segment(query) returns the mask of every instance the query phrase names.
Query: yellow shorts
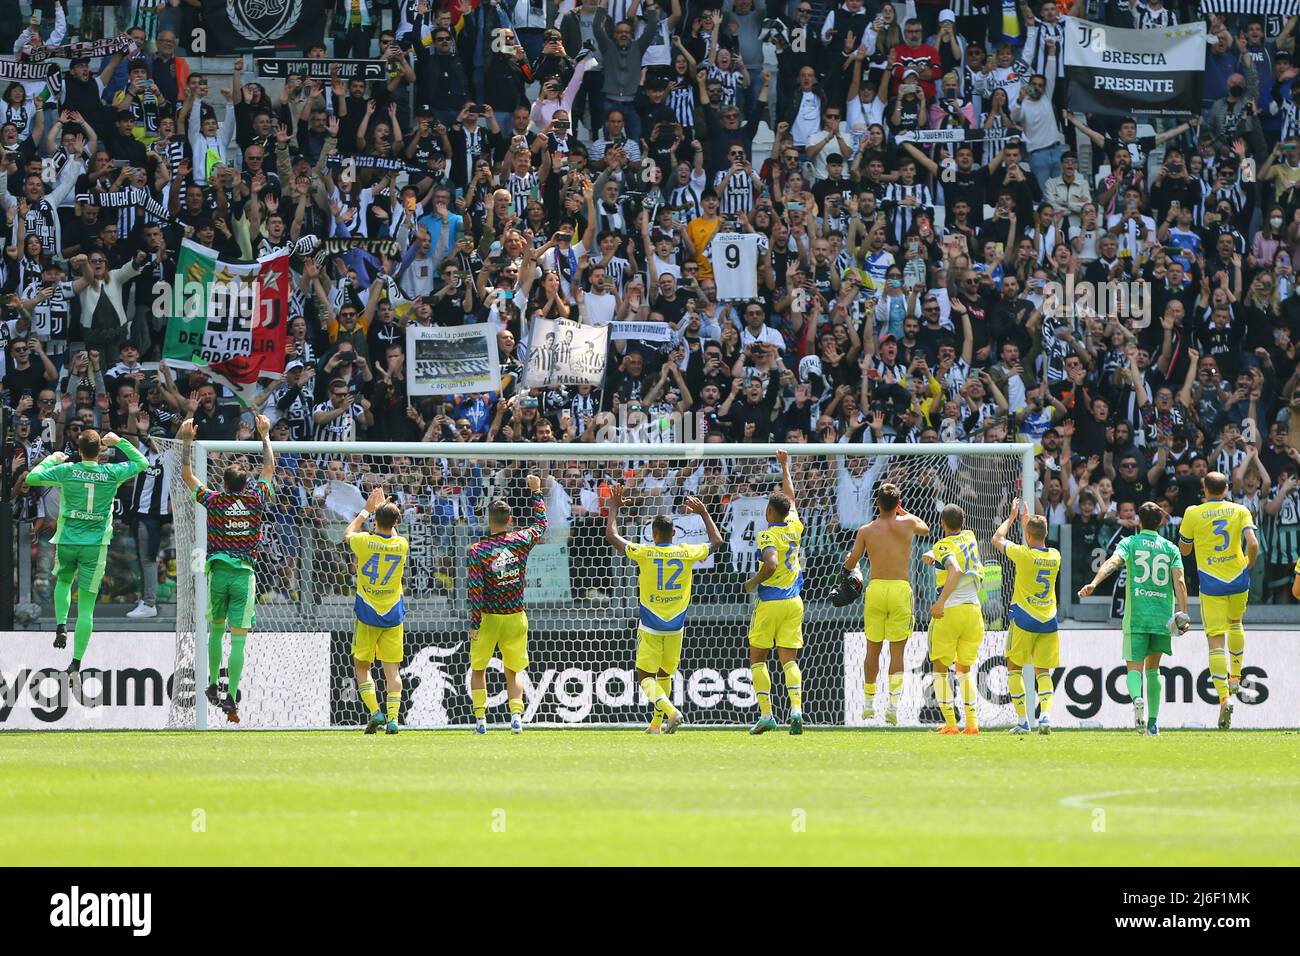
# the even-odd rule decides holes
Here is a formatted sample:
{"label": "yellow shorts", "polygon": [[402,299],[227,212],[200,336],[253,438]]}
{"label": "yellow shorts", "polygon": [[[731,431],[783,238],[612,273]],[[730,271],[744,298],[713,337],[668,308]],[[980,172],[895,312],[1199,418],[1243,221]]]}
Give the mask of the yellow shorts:
{"label": "yellow shorts", "polygon": [[913,604],[913,593],[909,582],[901,580],[872,580],[866,589],[864,605],[864,628],[868,642],[879,643],[886,641],[891,643],[907,641],[913,634],[912,608]]}
{"label": "yellow shorts", "polygon": [[527,635],[528,623],[526,613],[522,611],[514,614],[499,614],[483,613],[477,636],[471,643],[470,654],[470,665],[472,670],[485,670],[498,646],[502,662],[507,669],[516,672],[524,670],[528,666],[527,649]]}
{"label": "yellow shorts", "polygon": [[680,664],[683,639],[683,631],[669,632],[659,632],[639,627],[635,669],[654,675],[661,671],[669,675],[675,674]]}
{"label": "yellow shorts", "polygon": [[802,628],[804,606],[801,596],[768,601],[759,601],[752,617],[749,638],[749,646],[761,649],[777,647],[797,649],[803,647]]}
{"label": "yellow shorts", "polygon": [[1059,632],[1055,631],[1044,633],[1028,631],[1011,622],[1008,631],[1008,639],[1007,654],[1008,662],[1018,666],[1032,664],[1035,669],[1055,669],[1059,664]]}
{"label": "yellow shorts", "polygon": [[363,662],[372,662],[377,659],[382,662],[401,662],[403,658],[404,625],[400,624],[386,628],[370,625],[358,620],[355,625],[354,638],[351,651],[354,659]]}
{"label": "yellow shorts", "polygon": [[1216,596],[1201,594],[1201,613],[1204,630],[1207,635],[1222,635],[1227,633],[1229,621],[1241,621],[1247,604],[1248,592],[1244,591],[1236,594]]}
{"label": "yellow shorts", "polygon": [[975,604],[961,604],[946,607],[944,617],[932,621],[929,658],[933,661],[949,663],[955,662],[968,667],[975,663],[984,635],[984,623],[980,606]]}

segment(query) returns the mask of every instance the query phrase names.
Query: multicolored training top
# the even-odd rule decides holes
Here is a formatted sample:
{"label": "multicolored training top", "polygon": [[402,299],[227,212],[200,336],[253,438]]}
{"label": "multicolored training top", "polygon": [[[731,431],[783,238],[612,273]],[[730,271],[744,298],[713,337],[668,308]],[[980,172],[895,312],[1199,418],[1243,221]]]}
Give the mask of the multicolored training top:
{"label": "multicolored training top", "polygon": [[507,615],[523,611],[527,558],[533,547],[543,539],[547,528],[547,515],[544,498],[540,492],[533,496],[533,521],[529,527],[513,529],[489,536],[471,545],[468,550],[468,590],[472,628],[480,627],[482,613]]}
{"label": "multicolored training top", "polygon": [[221,560],[239,567],[253,568],[263,524],[267,517],[269,502],[273,492],[270,484],[260,477],[253,485],[237,493],[212,491],[201,485],[195,489],[195,500],[207,510],[207,561]]}

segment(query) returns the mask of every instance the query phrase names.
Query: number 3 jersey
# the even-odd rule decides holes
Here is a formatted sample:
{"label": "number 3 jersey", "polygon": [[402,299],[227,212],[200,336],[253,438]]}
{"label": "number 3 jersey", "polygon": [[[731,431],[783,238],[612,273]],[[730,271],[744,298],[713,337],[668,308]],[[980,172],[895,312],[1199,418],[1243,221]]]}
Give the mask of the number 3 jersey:
{"label": "number 3 jersey", "polygon": [[362,623],[381,628],[395,627],[404,620],[403,577],[409,550],[408,540],[400,535],[360,532],[348,537],[348,544],[357,561],[357,591],[354,607],[356,618]]}
{"label": "number 3 jersey", "polygon": [[1212,500],[1187,508],[1179,529],[1181,541],[1194,543],[1200,589],[1202,595],[1219,596],[1239,593],[1250,589],[1249,571],[1243,549],[1244,531],[1256,528],[1251,512],[1244,506],[1224,500]]}
{"label": "number 3 jersey", "polygon": [[1058,630],[1057,617],[1056,582],[1061,563],[1061,554],[1054,548],[1034,548],[1008,542],[1005,553],[1015,568],[1012,602],[1009,614],[1010,620],[1023,630],[1035,633],[1050,633]]}
{"label": "number 3 jersey", "polygon": [[1173,616],[1174,598],[1172,571],[1182,566],[1182,557],[1176,545],[1151,530],[1143,530],[1122,540],[1116,545],[1115,553],[1124,559],[1126,571],[1126,599],[1124,605],[1123,627],[1126,634],[1147,633],[1165,633]]}
{"label": "number 3 jersey", "polygon": [[643,545],[628,543],[625,555],[638,566],[640,603],[639,616],[641,627],[651,631],[661,633],[674,633],[682,630],[690,601],[693,566],[697,563],[708,559],[710,551],[709,545]]}
{"label": "number 3 jersey", "polygon": [[757,542],[760,554],[764,554],[769,549],[775,549],[777,560],[777,570],[757,588],[759,600],[768,601],[800,597],[803,575],[798,553],[804,526],[792,504],[785,521],[771,526],[759,533]]}

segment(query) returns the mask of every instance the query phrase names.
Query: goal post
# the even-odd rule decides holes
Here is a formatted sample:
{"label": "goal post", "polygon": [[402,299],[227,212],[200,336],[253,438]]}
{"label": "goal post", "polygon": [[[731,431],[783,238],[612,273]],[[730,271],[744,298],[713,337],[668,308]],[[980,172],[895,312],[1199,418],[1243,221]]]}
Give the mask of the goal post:
{"label": "goal post", "polygon": [[[517,525],[531,521],[526,474],[541,474],[548,515],[547,534],[528,559],[526,593],[530,662],[524,678],[527,723],[626,727],[643,725],[651,713],[634,675],[638,600],[635,567],[605,543],[603,505],[614,481],[627,489],[619,529],[628,540],[648,541],[652,518],[672,514],[679,541],[705,542],[704,523],[681,507],[687,494],[702,498],[722,532],[725,546],[695,570],[680,670],[673,682],[672,695],[692,724],[722,726],[748,724],[758,712],[748,667],[747,634],[754,601],[739,586],[755,570],[767,496],[781,481],[775,451],[789,451],[799,513],[803,519],[804,647],[800,653],[805,719],[810,725],[861,725],[864,641],[862,601],[837,609],[828,600],[857,526],[874,517],[874,486],[888,480],[901,486],[904,506],[930,523],[932,537],[915,543],[911,566],[916,631],[908,646],[900,724],[918,726],[937,721],[926,649],[935,574],[919,558],[937,539],[939,510],[952,501],[963,505],[988,571],[983,594],[986,637],[979,664],[979,713],[983,723],[1010,723],[1011,713],[1002,659],[1010,568],[989,542],[1015,496],[1034,506],[1035,464],[1032,444],[844,444],[828,445],[298,442],[276,444],[275,489],[256,566],[257,606],[241,680],[240,727],[300,729],[360,726],[364,718],[350,658],[356,573],[341,534],[374,485],[383,484],[403,511],[398,531],[411,541],[405,580],[406,631],[401,722],[408,727],[469,727],[473,722],[468,686],[467,547],[486,533],[486,504],[499,497],[511,503]],[[206,514],[180,482],[179,441],[162,439],[171,487],[178,560],[176,680],[168,727],[226,727],[219,710],[207,713]],[[194,442],[194,473],[215,483],[232,463],[255,475],[262,465],[257,442]],[[495,660],[489,670],[489,723],[506,721],[504,674]],[[773,698],[779,719],[786,710],[780,668],[773,666]],[[225,690],[225,669],[211,677]],[[382,698],[382,673],[373,671]]]}

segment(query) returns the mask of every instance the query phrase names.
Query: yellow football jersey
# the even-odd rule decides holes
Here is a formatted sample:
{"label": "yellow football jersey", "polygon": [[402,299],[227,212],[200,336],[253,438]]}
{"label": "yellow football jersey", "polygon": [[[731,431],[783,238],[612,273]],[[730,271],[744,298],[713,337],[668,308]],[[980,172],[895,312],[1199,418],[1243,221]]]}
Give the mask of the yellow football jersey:
{"label": "yellow football jersey", "polygon": [[1057,613],[1056,584],[1061,562],[1060,552],[1053,548],[1034,548],[1008,542],[1005,553],[1015,568],[1010,620],[1025,630],[1037,633],[1049,633],[1057,630]]}
{"label": "yellow football jersey", "polygon": [[409,548],[407,539],[399,535],[385,535],[377,533],[357,532],[348,539],[348,543],[357,560],[357,592],[354,607],[357,620],[378,627],[392,627],[402,622],[404,616],[403,589],[403,576]]}
{"label": "yellow football jersey", "polygon": [[674,632],[682,629],[690,601],[693,565],[710,557],[709,545],[642,545],[629,543],[626,548],[626,556],[638,565],[639,574],[640,624],[650,630],[661,632]]}
{"label": "yellow football jersey", "polygon": [[757,587],[759,600],[780,600],[800,596],[803,578],[799,555],[799,550],[804,526],[795,509],[792,505],[785,521],[773,525],[759,533],[757,543],[761,556],[770,548],[775,550],[777,559],[777,570],[763,583]]}
{"label": "yellow football jersey", "polygon": [[974,533],[968,529],[955,534],[943,537],[935,545],[933,551],[936,561],[936,582],[940,592],[947,585],[948,563],[950,558],[955,561],[963,579],[949,599],[949,604],[979,603],[979,586],[984,576],[984,568],[978,552],[978,546]]}
{"label": "yellow football jersey", "polygon": [[1179,529],[1180,541],[1193,543],[1201,594],[1213,596],[1234,594],[1249,590],[1249,573],[1244,551],[1244,530],[1256,528],[1251,513],[1245,506],[1223,500],[1212,500],[1187,508]]}

